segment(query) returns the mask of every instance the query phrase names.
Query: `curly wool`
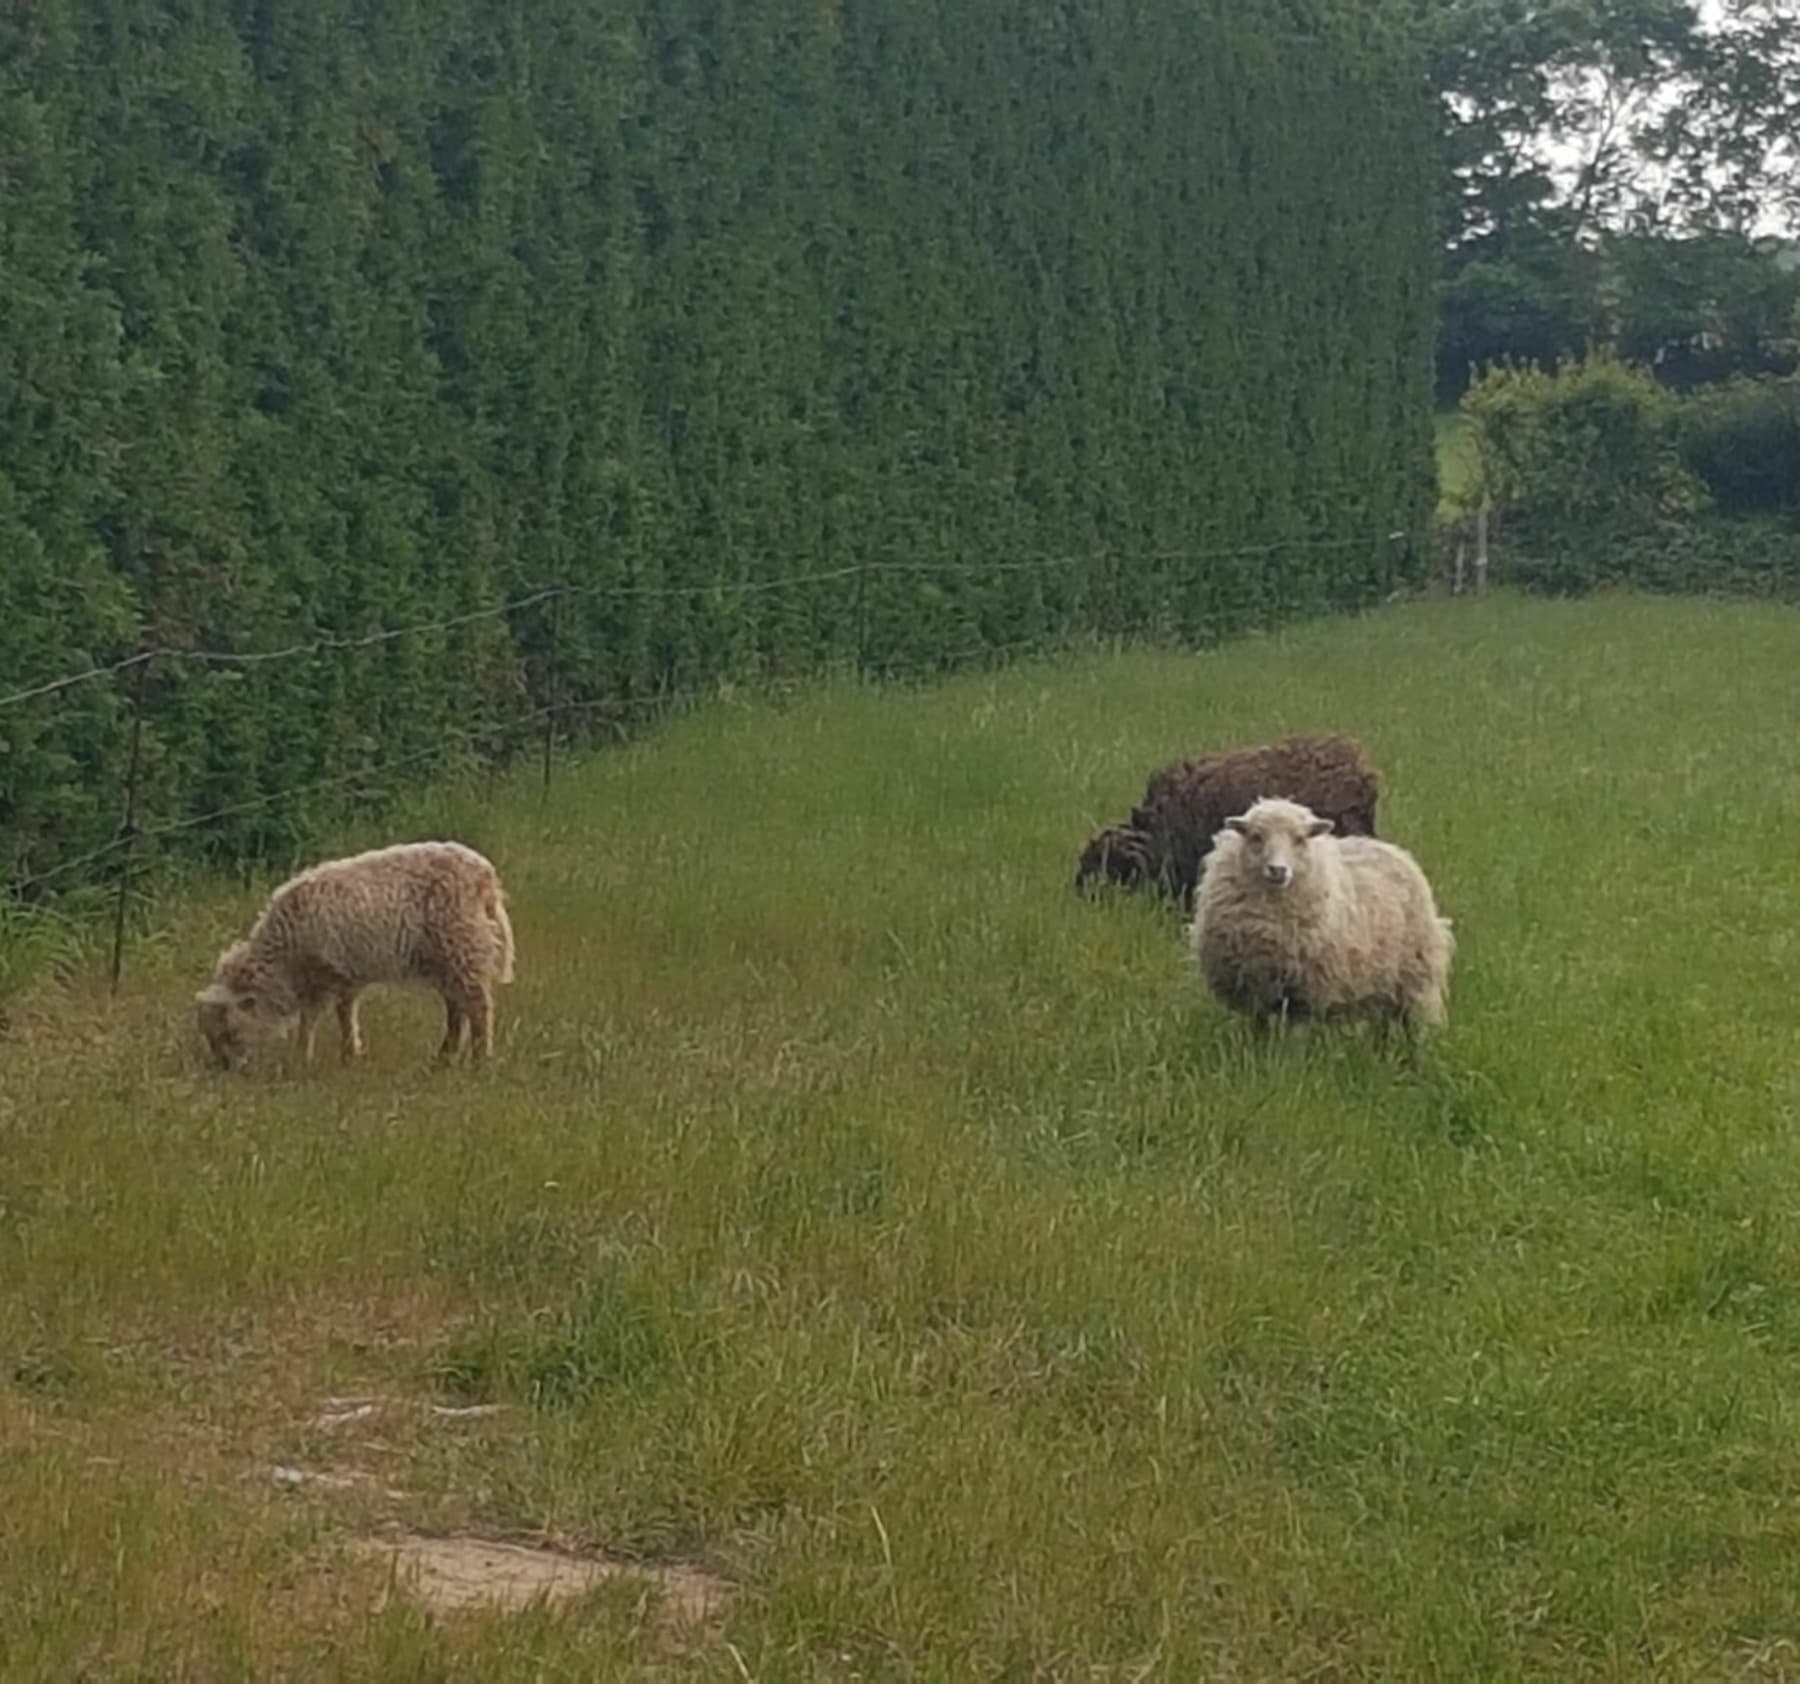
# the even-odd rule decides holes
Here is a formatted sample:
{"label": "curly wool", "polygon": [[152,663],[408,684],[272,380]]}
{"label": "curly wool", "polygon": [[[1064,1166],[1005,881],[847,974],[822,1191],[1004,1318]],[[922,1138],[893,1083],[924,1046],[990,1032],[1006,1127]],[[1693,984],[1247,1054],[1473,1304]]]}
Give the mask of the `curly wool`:
{"label": "curly wool", "polygon": [[204,1031],[225,1063],[240,1059],[246,1043],[299,1015],[310,1055],[315,1019],[325,1005],[336,1003],[347,1056],[361,1050],[355,1000],[362,989],[377,983],[420,983],[436,989],[446,1001],[448,1024],[445,1052],[457,1051],[467,1031],[478,1053],[491,1050],[494,986],[514,979],[515,945],[501,880],[490,860],[454,841],[401,844],[313,866],[275,889],[247,937],[220,955],[210,986],[198,996]]}
{"label": "curly wool", "polygon": [[[1201,974],[1216,996],[1234,1009],[1260,1017],[1377,1013],[1400,1019],[1415,1031],[1444,1022],[1454,941],[1449,922],[1438,915],[1429,882],[1411,854],[1396,845],[1361,836],[1306,835],[1317,817],[1303,805],[1277,800],[1255,802],[1232,828],[1218,834],[1199,886],[1188,940]],[[1272,851],[1285,845],[1294,875],[1284,888],[1268,882],[1258,850],[1265,840]]]}
{"label": "curly wool", "polygon": [[1374,836],[1381,777],[1359,742],[1341,736],[1289,737],[1273,743],[1183,759],[1157,770],[1149,779],[1143,799],[1126,823],[1097,830],[1084,846],[1075,880],[1078,891],[1103,880],[1127,887],[1149,886],[1190,906],[1203,864],[1224,821],[1266,795],[1302,802],[1321,817],[1331,818],[1339,835]]}

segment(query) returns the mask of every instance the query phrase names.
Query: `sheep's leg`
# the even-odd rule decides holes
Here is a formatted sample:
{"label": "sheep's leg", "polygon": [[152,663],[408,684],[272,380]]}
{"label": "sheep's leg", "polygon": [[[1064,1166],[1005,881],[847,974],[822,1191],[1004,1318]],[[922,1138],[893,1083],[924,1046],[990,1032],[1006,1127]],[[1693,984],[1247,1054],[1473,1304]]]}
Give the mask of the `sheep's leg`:
{"label": "sheep's leg", "polygon": [[1293,1033],[1293,1026],[1303,1020],[1305,1013],[1295,1009],[1293,998],[1284,986],[1265,990],[1251,1007],[1250,1016],[1256,1040],[1260,1043],[1272,1042],[1277,1036],[1286,1036]]}
{"label": "sheep's leg", "polygon": [[340,1050],[342,1059],[347,1062],[362,1056],[364,1051],[358,1016],[359,995],[353,991],[339,995],[336,1004],[336,1008],[340,1037]]}
{"label": "sheep's leg", "polygon": [[1444,990],[1441,983],[1434,978],[1408,988],[1396,1014],[1404,1028],[1408,1044],[1409,1060],[1415,1067],[1420,1063],[1423,1045],[1430,1033],[1444,1024],[1446,1017]]}
{"label": "sheep's leg", "polygon": [[1409,1002],[1390,1012],[1383,1013],[1379,1020],[1382,1053],[1390,1053],[1398,1037],[1408,1065],[1416,1070],[1420,1066],[1426,1025],[1413,1004]]}
{"label": "sheep's leg", "polygon": [[314,1061],[318,1026],[322,1003],[309,1003],[303,1005],[300,1012],[299,1035],[302,1059],[308,1066]]}
{"label": "sheep's leg", "polygon": [[493,1048],[494,1012],[492,996],[487,984],[478,984],[468,1003],[467,1010],[470,1023],[472,1056],[478,1060],[491,1056]]}
{"label": "sheep's leg", "polygon": [[451,990],[445,994],[446,1022],[446,1034],[440,1049],[440,1057],[446,1060],[454,1059],[461,1050],[468,1022],[462,997]]}

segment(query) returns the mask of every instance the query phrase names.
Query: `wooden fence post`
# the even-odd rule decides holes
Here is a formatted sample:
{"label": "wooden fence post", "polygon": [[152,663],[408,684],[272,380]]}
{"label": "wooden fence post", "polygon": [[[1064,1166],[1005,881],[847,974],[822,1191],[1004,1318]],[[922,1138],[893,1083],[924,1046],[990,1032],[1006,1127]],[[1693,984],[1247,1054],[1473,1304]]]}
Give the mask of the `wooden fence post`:
{"label": "wooden fence post", "polygon": [[546,702],[542,748],[542,796],[547,799],[551,783],[556,721],[558,708],[557,689],[559,606],[560,597],[551,597],[547,617]]}
{"label": "wooden fence post", "polygon": [[126,920],[135,845],[139,832],[137,817],[138,790],[142,760],[142,743],[147,677],[154,658],[148,656],[137,666],[133,687],[133,710],[123,815],[118,835],[121,845],[115,906],[110,972],[110,993],[116,997],[121,981]]}
{"label": "wooden fence post", "polygon": [[856,578],[855,606],[856,630],[856,671],[859,678],[866,673],[868,664],[868,623],[867,592],[868,568],[866,558],[859,563]]}

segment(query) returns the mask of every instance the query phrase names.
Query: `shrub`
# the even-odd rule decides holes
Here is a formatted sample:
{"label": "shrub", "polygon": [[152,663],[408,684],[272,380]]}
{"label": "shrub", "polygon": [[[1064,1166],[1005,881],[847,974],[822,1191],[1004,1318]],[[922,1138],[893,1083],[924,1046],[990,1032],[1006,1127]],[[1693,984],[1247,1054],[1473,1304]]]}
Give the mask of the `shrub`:
{"label": "shrub", "polygon": [[1680,407],[1680,449],[1685,464],[1702,482],[1721,511],[1733,515],[1800,512],[1800,380],[1742,379],[1694,392]]}
{"label": "shrub", "polygon": [[1574,596],[1602,586],[1620,586],[1661,593],[1800,600],[1800,529],[1772,518],[1743,519],[1705,518],[1661,521],[1647,526],[1589,529],[1579,535],[1531,524],[1508,534],[1502,576],[1532,592]]}
{"label": "shrub", "polygon": [[1698,509],[1705,499],[1699,482],[1684,468],[1679,450],[1677,401],[1648,374],[1605,356],[1564,363],[1552,372],[1533,367],[1494,369],[1471,389],[1462,403],[1475,439],[1477,489],[1497,511],[1524,524],[1571,534],[1644,525]]}
{"label": "shrub", "polygon": [[[1611,583],[1658,591],[1800,597],[1800,526],[1780,516],[1800,511],[1800,387],[1792,382],[1741,382],[1678,399],[1646,373],[1607,357],[1548,370],[1508,368],[1489,374],[1463,400],[1476,446],[1476,498],[1485,497],[1505,523],[1497,571],[1536,592],[1578,593]],[[1760,519],[1732,518],[1756,511]]]}

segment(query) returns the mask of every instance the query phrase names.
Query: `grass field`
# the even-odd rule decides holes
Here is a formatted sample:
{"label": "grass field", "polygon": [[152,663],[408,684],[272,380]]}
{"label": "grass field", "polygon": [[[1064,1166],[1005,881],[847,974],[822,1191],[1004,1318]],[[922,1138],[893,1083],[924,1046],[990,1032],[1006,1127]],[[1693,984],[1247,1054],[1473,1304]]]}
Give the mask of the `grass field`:
{"label": "grass field", "polygon": [[[186,1002],[256,897],[228,895],[170,910],[136,951],[118,1004],[90,977],[22,1002],[0,1062],[0,1666],[4,1679],[1152,1678],[1776,1676],[1800,1672],[1800,698],[1799,621],[1783,609],[1624,599],[1558,603],[1427,602],[1195,655],[1089,656],[908,692],[828,691],[782,708],[716,709],[560,772],[547,799],[530,780],[423,801],[396,832],[458,834],[493,853],[511,882],[522,958],[489,1070],[436,1072],[431,1001],[372,997],[366,1067],[221,1078],[201,1068]],[[1383,830],[1419,853],[1461,938],[1450,1026],[1415,1073],[1354,1031],[1257,1048],[1190,979],[1174,918],[1142,903],[1083,904],[1068,884],[1084,831],[1127,810],[1150,766],[1178,751],[1318,726],[1356,731],[1390,775]],[[533,1541],[713,1574],[730,1598],[699,1624],[670,1624],[630,1579],[557,1610],[430,1617],[351,1545],[394,1528]],[[393,1400],[366,1418],[316,1420],[343,1397]],[[281,1486],[277,1466],[336,1479]]]}
{"label": "grass field", "polygon": [[1452,513],[1463,508],[1473,485],[1478,466],[1471,431],[1467,420],[1459,409],[1438,411],[1434,419],[1434,436],[1440,495],[1439,502],[1440,513]]}

